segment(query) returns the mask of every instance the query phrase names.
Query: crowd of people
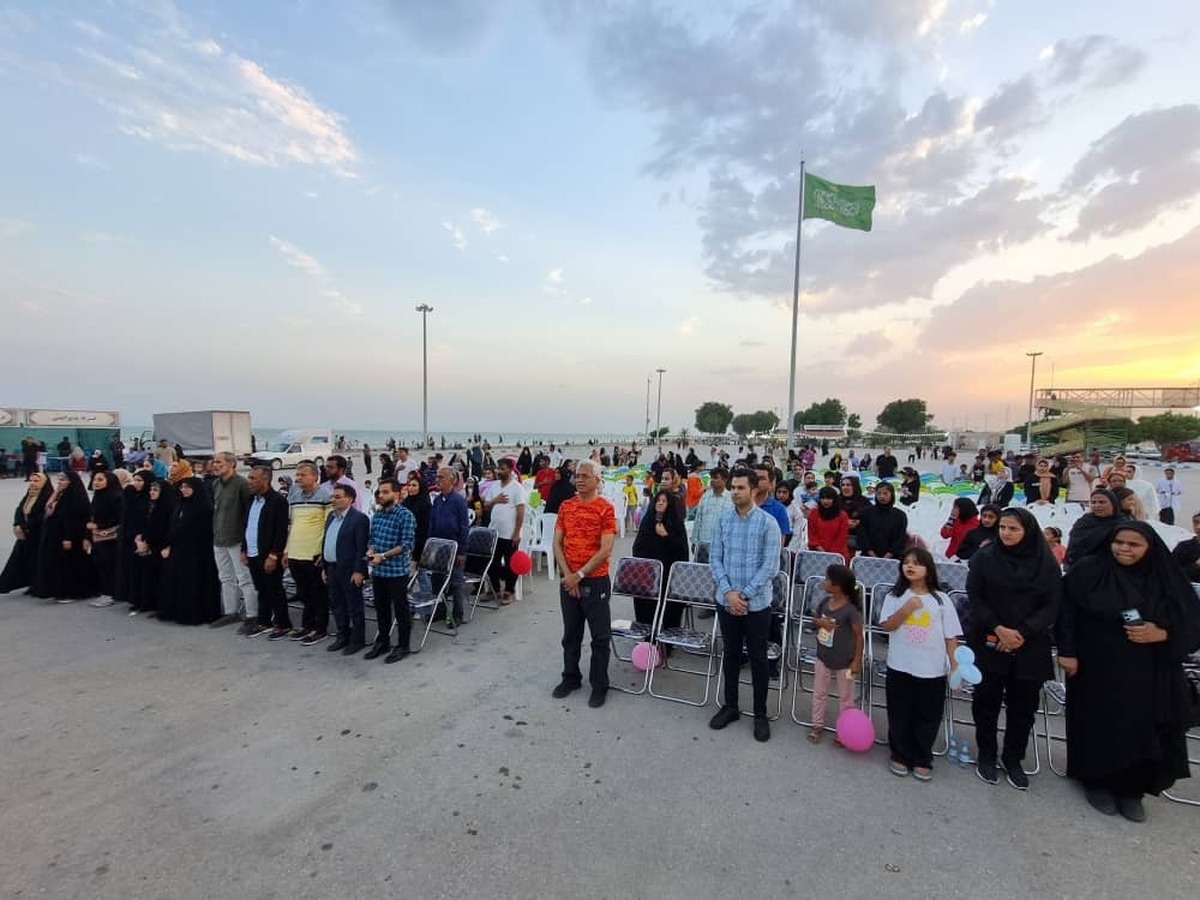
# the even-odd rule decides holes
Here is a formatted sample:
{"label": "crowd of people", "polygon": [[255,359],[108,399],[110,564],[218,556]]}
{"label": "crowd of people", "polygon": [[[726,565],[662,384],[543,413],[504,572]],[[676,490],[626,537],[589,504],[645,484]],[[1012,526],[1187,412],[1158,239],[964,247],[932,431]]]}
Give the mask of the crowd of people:
{"label": "crowd of people", "polygon": [[[1143,819],[1142,795],[1159,793],[1188,772],[1186,730],[1196,723],[1195,694],[1183,665],[1200,646],[1200,605],[1189,581],[1200,581],[1200,513],[1192,518],[1196,536],[1171,550],[1119,492],[1134,480],[1126,462],[1023,460],[1025,497],[1029,506],[1065,500],[1088,505],[1066,537],[1043,530],[1028,508],[1005,505],[1012,472],[985,454],[980,498],[957,497],[943,532],[947,557],[969,562],[964,619],[939,584],[936,560],[909,531],[904,507],[916,502],[921,486],[887,448],[868,463],[882,480],[865,493],[853,453],[821,471],[813,447],[791,452],[782,466],[743,447],[735,461],[714,448],[706,462],[694,454],[664,454],[654,461],[642,488],[631,475],[615,486],[637,524],[631,555],[661,560],[664,569],[705,555],[717,587],[714,610],[726,649],[723,702],[709,725],[721,730],[741,718],[738,696],[742,657],[750,665],[754,738],[769,740],[766,700],[771,669],[766,650],[782,626],[771,608],[771,584],[783,548],[835,552],[846,564],[828,567],[825,599],[815,613],[817,691],[809,740],[820,742],[831,689],[844,709],[853,703],[851,685],[863,671],[863,629],[875,626],[889,636],[886,680],[890,770],[899,777],[933,778],[933,749],[960,643],[972,648],[982,678],[971,695],[981,780],[1029,787],[1022,764],[1043,683],[1055,677],[1055,660],[1066,676],[1068,767],[1098,811]],[[489,524],[498,535],[492,586],[502,606],[516,597],[512,557],[520,546],[529,507],[556,515],[552,551],[559,570],[564,666],[553,696],[563,698],[584,685],[580,665],[585,629],[590,632],[589,706],[606,703],[611,635],[609,565],[618,528],[614,506],[605,495],[604,469],[636,459],[638,449],[594,448],[587,459],[524,450],[510,457],[435,454],[418,463],[404,447],[378,456],[378,480],[354,481],[346,456],[299,464],[292,478],[259,466],[242,475],[232,454],[219,454],[198,471],[165,442],[132,473],[124,469],[93,471],[90,497],[79,472],[32,473],[14,516],[15,545],[0,579],[0,589],[67,603],[92,597],[94,607],[127,604],[130,614],[191,625],[236,626],[240,636],[282,640],[395,663],[409,654],[413,616],[407,595],[428,538],[454,540],[459,548],[446,584],[445,624],[455,630],[465,622],[466,549],[470,524]],[[880,610],[865,610],[849,562],[859,555],[898,560],[900,576]],[[634,616],[647,626],[679,627],[684,608],[661,597],[637,601]],[[366,634],[364,587],[371,584],[378,627],[369,645]],[[284,584],[287,572],[303,613],[294,625]]]}

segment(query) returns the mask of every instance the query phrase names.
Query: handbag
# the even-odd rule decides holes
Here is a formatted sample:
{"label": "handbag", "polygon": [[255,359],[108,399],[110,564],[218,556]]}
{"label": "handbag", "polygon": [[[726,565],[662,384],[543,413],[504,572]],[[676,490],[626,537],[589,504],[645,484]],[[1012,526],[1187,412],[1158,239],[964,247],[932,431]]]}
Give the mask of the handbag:
{"label": "handbag", "polygon": [[118,527],[113,527],[106,529],[97,529],[92,532],[90,539],[93,544],[106,542],[115,540],[118,534]]}

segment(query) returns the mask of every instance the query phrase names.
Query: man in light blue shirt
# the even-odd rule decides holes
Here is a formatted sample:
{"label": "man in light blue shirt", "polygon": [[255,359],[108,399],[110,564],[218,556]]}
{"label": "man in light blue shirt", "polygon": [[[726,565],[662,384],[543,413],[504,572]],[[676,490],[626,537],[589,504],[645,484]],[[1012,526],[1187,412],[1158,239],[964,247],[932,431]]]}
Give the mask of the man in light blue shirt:
{"label": "man in light blue shirt", "polygon": [[761,742],[769,740],[770,734],[766,705],[769,676],[767,648],[771,619],[771,582],[779,567],[781,532],[774,518],[754,503],[758,476],[752,469],[738,468],[731,473],[730,486],[733,508],[723,513],[714,532],[710,553],[710,564],[716,585],[718,616],[725,649],[723,664],[725,687],[724,705],[710,720],[710,728],[721,730],[739,718],[738,694],[741,660],[740,648],[745,644],[751,668],[754,715],[754,738]]}

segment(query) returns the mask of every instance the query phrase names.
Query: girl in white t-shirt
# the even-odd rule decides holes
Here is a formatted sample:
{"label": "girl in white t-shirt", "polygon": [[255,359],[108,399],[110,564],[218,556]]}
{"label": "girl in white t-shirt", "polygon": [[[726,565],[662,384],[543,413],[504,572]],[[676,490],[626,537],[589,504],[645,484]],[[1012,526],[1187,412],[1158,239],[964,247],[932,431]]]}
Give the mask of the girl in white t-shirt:
{"label": "girl in white t-shirt", "polygon": [[962,631],[954,606],[946,595],[940,591],[934,559],[926,549],[914,548],[905,552],[896,584],[883,603],[879,615],[880,627],[891,634],[887,660],[886,694],[892,774],[902,777],[911,774],[920,781],[932,779],[932,747],[943,718],[948,675],[955,667],[954,651]]}

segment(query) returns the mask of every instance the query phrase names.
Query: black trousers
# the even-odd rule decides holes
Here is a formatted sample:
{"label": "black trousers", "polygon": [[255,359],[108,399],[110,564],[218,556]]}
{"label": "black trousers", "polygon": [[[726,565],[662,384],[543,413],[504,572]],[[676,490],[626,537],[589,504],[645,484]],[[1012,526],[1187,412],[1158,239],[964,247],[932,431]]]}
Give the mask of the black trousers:
{"label": "black trousers", "polygon": [[365,643],[365,617],[364,600],[361,585],[355,585],[352,580],[354,569],[353,565],[341,564],[333,564],[326,562],[325,568],[330,608],[337,626],[339,638],[346,637],[352,645],[361,645]]}
{"label": "black trousers", "polygon": [[930,678],[918,677],[889,667],[887,672],[886,683],[889,746],[893,760],[909,767],[928,768],[932,766],[932,749],[938,730],[942,726],[947,683],[946,677]]}
{"label": "black trousers", "polygon": [[772,615],[769,608],[739,616],[731,615],[724,606],[717,606],[717,613],[724,646],[723,663],[723,674],[725,695],[724,706],[737,709],[738,701],[741,660],[740,648],[744,645],[748,654],[752,680],[753,708],[755,717],[766,717],[767,711],[766,703],[769,681],[767,647]]}
{"label": "black trousers", "polygon": [[261,624],[278,628],[292,628],[286,596],[283,586],[283,566],[277,563],[275,570],[269,573],[265,570],[266,557],[249,557],[247,561],[250,575],[259,599],[258,619]]}
{"label": "black trousers", "polygon": [[591,654],[589,677],[592,690],[607,690],[609,686],[608,668],[611,646],[611,613],[610,606],[611,584],[608,576],[583,578],[578,587],[579,597],[572,596],[560,585],[560,603],[563,621],[562,645],[564,658],[563,681],[575,685],[582,685],[580,662],[585,622],[590,633]]}
{"label": "black trousers", "polygon": [[[659,602],[649,598],[634,598],[635,621],[648,625],[652,623]],[[669,601],[664,609],[662,626],[664,630],[680,627],[685,607],[681,602]]]}
{"label": "black trousers", "polygon": [[372,580],[377,626],[376,644],[385,647],[390,647],[390,634],[394,620],[397,627],[397,648],[409,649],[413,616],[408,604],[408,576],[390,577],[382,577],[374,576]]}
{"label": "black trousers", "polygon": [[[1019,765],[1024,757],[1035,719],[1040,697],[1041,681],[1036,679],[1020,679],[1010,674],[1006,676],[984,672],[982,681],[973,690],[972,715],[974,720],[979,759],[998,760],[1007,765]],[[998,758],[997,725],[1002,703],[1005,709],[1005,729],[1003,751]]]}
{"label": "black trousers", "polygon": [[517,548],[513,539],[498,538],[496,548],[494,564],[489,573],[489,577],[494,590],[500,592],[502,584],[504,590],[510,592],[515,591],[516,577],[511,568],[511,557]]}
{"label": "black trousers", "polygon": [[297,596],[303,604],[302,627],[307,631],[314,631],[323,634],[327,633],[329,620],[329,600],[327,586],[322,582],[320,569],[315,562],[290,559],[289,565],[297,590]]}
{"label": "black trousers", "polygon": [[1175,525],[1175,515],[1173,507],[1166,507],[1161,509],[1160,508],[1159,517],[1161,523],[1168,525]]}

